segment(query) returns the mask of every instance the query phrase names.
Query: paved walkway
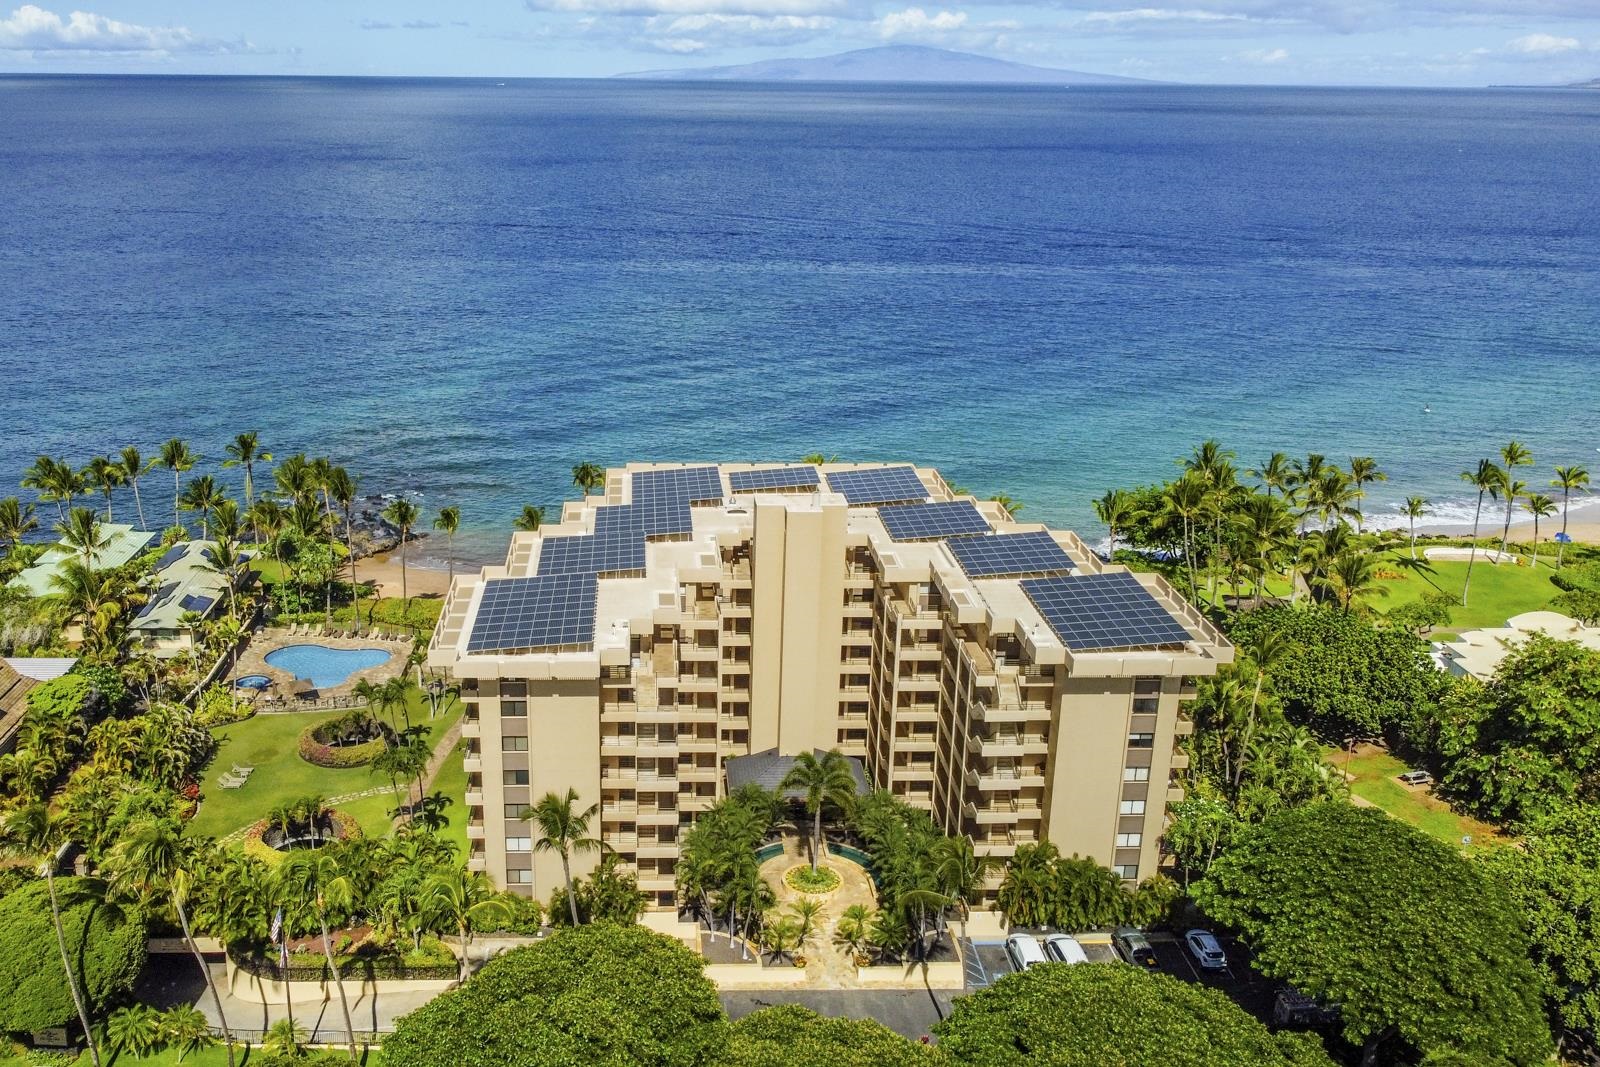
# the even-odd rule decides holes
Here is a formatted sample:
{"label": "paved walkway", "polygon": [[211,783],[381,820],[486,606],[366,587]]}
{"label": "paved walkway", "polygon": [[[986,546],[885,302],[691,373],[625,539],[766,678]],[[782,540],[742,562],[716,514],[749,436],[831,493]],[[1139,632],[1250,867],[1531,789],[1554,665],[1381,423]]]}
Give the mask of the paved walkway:
{"label": "paved walkway", "polygon": [[806,987],[812,989],[845,989],[858,987],[854,963],[844,950],[834,944],[833,939],[837,923],[844,910],[854,904],[863,904],[870,910],[876,910],[875,888],[865,870],[855,863],[827,854],[820,865],[840,875],[840,887],[827,895],[805,893],[791,888],[783,880],[784,874],[793,867],[809,864],[808,845],[804,838],[790,837],[785,839],[785,853],[762,864],[761,874],[775,888],[779,912],[788,913],[792,904],[804,896],[820,901],[823,907],[804,953],[807,958]]}

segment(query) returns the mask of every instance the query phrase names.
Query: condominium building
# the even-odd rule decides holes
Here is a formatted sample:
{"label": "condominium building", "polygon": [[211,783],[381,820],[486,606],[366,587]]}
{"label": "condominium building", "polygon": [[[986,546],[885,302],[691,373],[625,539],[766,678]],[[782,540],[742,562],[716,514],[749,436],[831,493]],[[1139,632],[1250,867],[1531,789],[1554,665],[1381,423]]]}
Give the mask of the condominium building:
{"label": "condominium building", "polygon": [[505,886],[545,899],[561,882],[559,858],[532,850],[536,832],[523,817],[538,796],[575,789],[583,806],[598,804],[598,835],[636,875],[657,906],[672,906],[679,846],[686,828],[728,790],[724,764],[734,757],[838,749],[861,762],[868,782],[930,812],[942,829],[970,835],[981,853],[1006,858],[1024,843],[1044,840],[1104,863],[1131,881],[1155,872],[1167,804],[1183,795],[1171,777],[1185,765],[1174,739],[1192,728],[1181,710],[1194,681],[1233,657],[1227,640],[1161,578],[1105,564],[1074,534],[1017,521],[998,504],[956,494],[936,471],[903,465],[634,465],[608,471],[603,492],[565,505],[558,524],[513,536],[505,564],[455,578],[430,645],[428,663],[458,678],[466,708],[470,865]]}

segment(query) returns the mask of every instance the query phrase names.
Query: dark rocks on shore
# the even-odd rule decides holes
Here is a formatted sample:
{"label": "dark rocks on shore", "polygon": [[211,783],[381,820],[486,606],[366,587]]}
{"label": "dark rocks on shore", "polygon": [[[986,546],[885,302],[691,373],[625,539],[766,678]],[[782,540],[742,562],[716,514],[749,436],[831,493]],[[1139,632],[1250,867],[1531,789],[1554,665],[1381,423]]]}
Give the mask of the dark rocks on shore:
{"label": "dark rocks on shore", "polygon": [[[359,559],[391,551],[399,547],[401,539],[400,530],[383,517],[382,510],[395,498],[392,493],[380,496],[368,496],[358,501],[352,515],[351,539],[355,556]],[[414,542],[425,538],[427,533],[413,529],[405,539]]]}

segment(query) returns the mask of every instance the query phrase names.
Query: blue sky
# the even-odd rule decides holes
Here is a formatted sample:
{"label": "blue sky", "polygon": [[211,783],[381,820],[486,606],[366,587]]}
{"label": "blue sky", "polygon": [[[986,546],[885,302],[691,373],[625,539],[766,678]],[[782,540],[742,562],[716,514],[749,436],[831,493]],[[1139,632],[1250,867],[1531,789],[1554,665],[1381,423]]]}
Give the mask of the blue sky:
{"label": "blue sky", "polygon": [[930,44],[1048,66],[1180,81],[1225,83],[1434,85],[1555,84],[1600,77],[1600,0],[1035,0],[572,0],[79,0],[79,7],[52,0],[0,0],[0,70],[14,72],[103,72],[477,76],[603,76],[625,71],[744,62],[781,56],[817,55],[887,43]]}

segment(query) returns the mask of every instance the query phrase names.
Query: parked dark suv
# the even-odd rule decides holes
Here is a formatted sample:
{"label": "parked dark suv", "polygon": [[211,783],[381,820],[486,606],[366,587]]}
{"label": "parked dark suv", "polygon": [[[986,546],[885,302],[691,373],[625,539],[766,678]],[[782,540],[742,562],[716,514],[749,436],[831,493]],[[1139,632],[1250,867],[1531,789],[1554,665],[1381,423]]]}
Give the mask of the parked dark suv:
{"label": "parked dark suv", "polygon": [[1157,967],[1157,960],[1153,949],[1140,930],[1130,927],[1116,929],[1112,938],[1113,945],[1118,955],[1128,963],[1153,969]]}

